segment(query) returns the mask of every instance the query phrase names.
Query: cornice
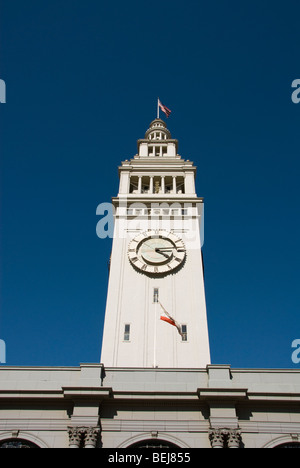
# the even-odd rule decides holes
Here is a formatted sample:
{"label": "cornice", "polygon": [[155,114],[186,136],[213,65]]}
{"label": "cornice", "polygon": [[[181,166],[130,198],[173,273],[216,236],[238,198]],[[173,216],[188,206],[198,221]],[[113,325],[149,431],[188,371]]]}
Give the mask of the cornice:
{"label": "cornice", "polygon": [[194,203],[192,204],[198,203],[202,204],[204,201],[204,197],[197,197],[197,195],[191,196],[186,196],[184,193],[182,196],[174,195],[174,197],[170,197],[170,194],[164,197],[151,194],[152,195],[141,195],[139,196],[135,194],[134,195],[126,194],[124,197],[120,196],[112,198],[112,202],[115,207],[120,205],[126,207],[128,203],[132,204],[133,203],[142,203],[146,205],[151,204],[168,203],[172,204],[177,202],[181,204],[188,203]]}
{"label": "cornice", "polygon": [[112,397],[113,393],[113,389],[110,387],[62,387],[63,394],[65,398],[72,399],[84,399],[88,398],[90,400],[101,400]]}
{"label": "cornice", "polygon": [[153,158],[149,157],[141,157],[137,156],[129,161],[126,160],[122,162],[121,166],[119,166],[119,171],[139,169],[142,167],[148,168],[147,167],[151,168],[155,167],[158,170],[165,168],[167,168],[167,166],[191,170],[196,171],[196,167],[192,161],[182,159],[178,154],[178,158],[168,157],[157,157]]}

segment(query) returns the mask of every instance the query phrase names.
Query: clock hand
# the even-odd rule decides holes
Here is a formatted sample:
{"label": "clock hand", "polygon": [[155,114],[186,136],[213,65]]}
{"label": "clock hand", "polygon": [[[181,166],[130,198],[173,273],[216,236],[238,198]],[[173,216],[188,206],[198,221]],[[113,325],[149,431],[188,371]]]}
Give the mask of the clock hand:
{"label": "clock hand", "polygon": [[153,250],[157,250],[155,249],[153,249],[155,248],[146,243],[144,243],[144,245]]}
{"label": "clock hand", "polygon": [[146,243],[144,245],[146,246],[157,253],[158,253],[164,256],[169,259],[169,256],[164,253],[162,253],[164,252],[160,250],[162,249],[156,248],[155,248]]}
{"label": "clock hand", "polygon": [[164,252],[165,249],[162,249],[156,248],[155,251],[157,253],[164,256],[165,258],[169,259],[170,257],[171,256],[165,253]]}
{"label": "clock hand", "polygon": [[184,252],[184,250],[179,250],[175,247],[171,248],[159,248],[155,249],[157,252],[162,251],[173,251],[174,249],[178,252]]}
{"label": "clock hand", "polygon": [[170,256],[161,251],[155,251],[158,253],[169,259],[170,257]]}

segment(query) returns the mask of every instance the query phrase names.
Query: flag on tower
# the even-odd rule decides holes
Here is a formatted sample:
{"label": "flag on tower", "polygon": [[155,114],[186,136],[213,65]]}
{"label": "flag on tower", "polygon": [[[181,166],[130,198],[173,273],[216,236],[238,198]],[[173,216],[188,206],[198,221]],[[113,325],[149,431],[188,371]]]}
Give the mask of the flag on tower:
{"label": "flag on tower", "polygon": [[161,110],[165,113],[167,117],[169,117],[171,113],[171,110],[169,109],[161,103],[160,99],[158,97],[158,105]]}
{"label": "flag on tower", "polygon": [[177,330],[181,337],[183,336],[182,329],[180,325],[165,309],[159,301],[159,303],[164,312],[165,316],[163,314],[159,319],[168,323],[177,328]]}

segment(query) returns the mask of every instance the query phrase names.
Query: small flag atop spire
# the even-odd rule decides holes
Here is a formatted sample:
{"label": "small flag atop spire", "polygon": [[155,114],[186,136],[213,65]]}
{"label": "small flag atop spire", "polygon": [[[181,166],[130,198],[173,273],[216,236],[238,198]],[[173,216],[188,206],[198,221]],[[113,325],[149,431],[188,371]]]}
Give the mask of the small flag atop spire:
{"label": "small flag atop spire", "polygon": [[158,97],[158,119],[159,117],[159,108],[166,114],[167,118],[170,116],[171,112],[171,110],[169,109],[161,103],[160,99]]}

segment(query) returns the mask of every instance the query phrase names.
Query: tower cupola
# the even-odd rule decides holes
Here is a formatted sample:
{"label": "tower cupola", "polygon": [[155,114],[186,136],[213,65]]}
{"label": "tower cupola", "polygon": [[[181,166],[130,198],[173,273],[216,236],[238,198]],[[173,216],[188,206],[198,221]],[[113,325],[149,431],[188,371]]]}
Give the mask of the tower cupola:
{"label": "tower cupola", "polygon": [[157,118],[151,122],[150,126],[146,132],[144,139],[138,140],[138,153],[137,158],[155,158],[159,157],[180,158],[177,154],[178,141],[171,138],[171,134],[167,127],[165,122],[159,118]]}
{"label": "tower cupola", "polygon": [[166,123],[162,120],[158,118],[151,122],[150,126],[145,135],[145,139],[152,140],[166,140],[171,139],[171,135],[169,130],[167,128]]}

